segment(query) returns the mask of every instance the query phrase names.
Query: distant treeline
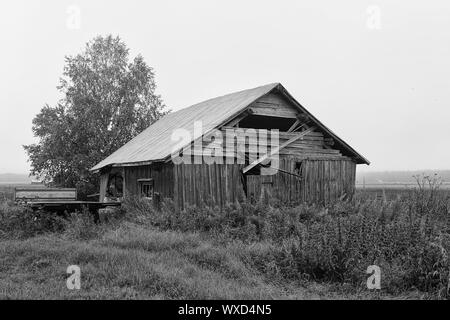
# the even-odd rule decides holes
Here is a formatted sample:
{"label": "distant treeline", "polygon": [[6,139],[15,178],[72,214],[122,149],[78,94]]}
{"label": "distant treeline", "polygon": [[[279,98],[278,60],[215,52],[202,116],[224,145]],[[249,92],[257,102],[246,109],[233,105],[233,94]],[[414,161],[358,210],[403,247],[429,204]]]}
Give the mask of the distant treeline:
{"label": "distant treeline", "polygon": [[412,184],[416,183],[414,176],[423,176],[423,175],[431,177],[435,175],[441,179],[445,183],[450,183],[450,170],[423,170],[419,171],[396,171],[374,172],[357,172],[356,179],[356,184],[369,184],[392,183],[397,183]]}
{"label": "distant treeline", "polygon": [[32,179],[33,178],[30,178],[28,174],[17,174],[5,173],[1,174],[0,172],[0,184],[27,184],[31,183]]}

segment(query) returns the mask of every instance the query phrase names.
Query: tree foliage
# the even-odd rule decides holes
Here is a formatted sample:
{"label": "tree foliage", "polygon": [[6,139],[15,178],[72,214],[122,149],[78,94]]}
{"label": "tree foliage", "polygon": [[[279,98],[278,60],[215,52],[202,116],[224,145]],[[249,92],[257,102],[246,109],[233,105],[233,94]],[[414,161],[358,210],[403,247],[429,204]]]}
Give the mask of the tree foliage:
{"label": "tree foliage", "polygon": [[99,36],[88,42],[83,52],[74,56],[67,56],[63,73],[58,88],[64,94],[62,99],[54,108],[46,104],[33,120],[33,133],[38,139],[38,143],[24,146],[31,163],[31,174],[39,176],[48,182],[65,187],[81,187],[88,192],[92,192],[97,186],[97,177],[87,170],[115,151],[166,113],[161,97],[155,93],[156,85],[152,68],[147,65],[142,56],[138,55],[130,62],[129,49],[119,37],[108,36],[104,37]]}

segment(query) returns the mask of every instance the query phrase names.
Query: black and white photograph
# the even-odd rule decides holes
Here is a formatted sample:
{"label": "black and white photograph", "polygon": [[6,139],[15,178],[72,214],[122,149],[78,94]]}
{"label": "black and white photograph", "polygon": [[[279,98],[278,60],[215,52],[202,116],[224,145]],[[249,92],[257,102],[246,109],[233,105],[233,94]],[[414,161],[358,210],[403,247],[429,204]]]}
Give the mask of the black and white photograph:
{"label": "black and white photograph", "polygon": [[287,308],[307,300],[448,300],[450,291],[450,2],[443,0],[351,0],[337,1],[283,0],[279,1],[153,0],[20,0],[3,2],[0,11],[0,255],[0,300],[144,300],[149,303],[166,303],[166,314],[194,319],[252,316],[268,319]]}

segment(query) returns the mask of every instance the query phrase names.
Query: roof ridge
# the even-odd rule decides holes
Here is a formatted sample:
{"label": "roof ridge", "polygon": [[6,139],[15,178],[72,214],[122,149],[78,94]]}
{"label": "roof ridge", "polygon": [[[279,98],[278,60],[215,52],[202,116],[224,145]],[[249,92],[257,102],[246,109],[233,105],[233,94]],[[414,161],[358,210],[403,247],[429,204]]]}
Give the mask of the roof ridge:
{"label": "roof ridge", "polygon": [[263,96],[275,89],[279,90],[299,111],[304,113],[322,130],[328,133],[332,138],[336,139],[338,144],[357,159],[361,163],[369,164],[369,161],[359,154],[343,140],[323,124],[291,96],[281,83],[276,82],[248,89],[233,92],[205,100],[187,107],[172,112],[161,118],[117,150],[90,169],[95,171],[109,165],[114,165],[136,163],[140,163],[152,161],[162,161],[171,155],[173,147],[177,146],[173,140],[170,132],[179,128],[184,128],[190,136],[190,142],[198,138],[196,132],[191,125],[197,120],[202,120],[203,134],[211,130],[235,117],[252,103]]}
{"label": "roof ridge", "polygon": [[228,96],[236,95],[241,93],[248,92],[254,90],[258,90],[264,87],[269,87],[273,86],[273,88],[281,84],[278,82],[273,82],[275,83],[271,83],[248,89],[241,90],[225,94],[211,98],[204,100],[194,104],[169,113],[169,114],[173,114],[199,105],[202,104],[209,102],[213,100],[218,100],[224,98]]}

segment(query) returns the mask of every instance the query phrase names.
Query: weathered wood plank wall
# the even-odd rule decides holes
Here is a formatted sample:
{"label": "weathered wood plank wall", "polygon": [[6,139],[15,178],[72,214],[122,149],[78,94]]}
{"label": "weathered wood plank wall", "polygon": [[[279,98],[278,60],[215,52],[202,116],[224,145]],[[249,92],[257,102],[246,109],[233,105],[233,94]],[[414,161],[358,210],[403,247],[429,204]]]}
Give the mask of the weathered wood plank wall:
{"label": "weathered wood plank wall", "polygon": [[180,164],[174,166],[174,185],[175,183],[174,198],[175,202],[178,208],[182,209],[190,205],[198,205],[203,204],[216,205],[222,207],[228,203],[232,203],[236,201],[242,201],[244,198],[243,186],[241,180],[240,171],[244,165],[232,164]]}
{"label": "weathered wood plank wall", "polygon": [[[334,158],[337,160],[341,160],[345,158],[340,151],[329,146],[325,148],[326,140],[324,136],[321,132],[313,131],[279,151],[280,155],[308,156],[317,158],[322,157],[326,159]],[[247,154],[250,147],[253,150],[258,150],[258,145],[261,145],[260,135],[266,138],[267,152],[271,152],[271,147],[270,130],[260,129],[256,130],[258,140],[254,141],[246,137],[245,141],[243,137],[235,138],[233,150],[227,150],[227,138],[223,139],[222,144],[212,141],[207,135],[202,144],[203,148],[213,153],[214,148],[221,146],[224,157],[225,156],[234,158],[239,155],[235,152],[239,151],[238,143],[245,143],[245,149]],[[281,145],[300,133],[295,133],[279,132],[279,145]],[[237,128],[224,127],[221,131],[224,137],[226,137],[227,130],[233,130]],[[191,154],[196,154],[192,146],[191,147]],[[240,128],[240,130],[245,130],[248,128]],[[265,152],[263,154],[259,154],[261,157]]]}
{"label": "weathered wood plank wall", "polygon": [[298,114],[298,110],[297,110],[285,99],[278,94],[270,93],[262,97],[252,104],[250,106],[251,111],[256,115],[270,116],[274,117],[293,118],[295,119]]}
{"label": "weathered wood plank wall", "polygon": [[302,202],[315,203],[328,203],[339,198],[343,195],[352,196],[354,192],[355,184],[355,180],[356,164],[350,160],[337,160],[333,159],[329,160],[314,160],[302,158],[284,156],[280,158],[280,168],[293,173],[296,172],[296,163],[301,163],[301,178],[294,175],[288,174],[280,171],[274,175],[268,176],[248,175],[247,180],[248,196],[258,201],[261,197],[263,188],[269,192],[273,198],[278,199],[287,203],[298,203]]}
{"label": "weathered wood plank wall", "polygon": [[124,197],[133,196],[138,196],[140,192],[139,187],[138,179],[145,179],[154,178],[154,192],[160,193],[162,198],[173,198],[174,192],[174,165],[170,163],[164,164],[157,164],[141,166],[124,167]]}

